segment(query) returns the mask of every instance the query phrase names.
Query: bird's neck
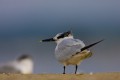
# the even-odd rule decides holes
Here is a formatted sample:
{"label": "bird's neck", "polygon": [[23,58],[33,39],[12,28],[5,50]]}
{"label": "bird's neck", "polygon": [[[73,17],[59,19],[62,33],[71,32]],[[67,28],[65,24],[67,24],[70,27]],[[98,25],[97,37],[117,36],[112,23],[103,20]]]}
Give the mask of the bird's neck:
{"label": "bird's neck", "polygon": [[60,39],[55,42],[58,44],[60,43],[64,40],[69,39],[73,39],[73,36],[68,36],[70,37],[67,37]]}

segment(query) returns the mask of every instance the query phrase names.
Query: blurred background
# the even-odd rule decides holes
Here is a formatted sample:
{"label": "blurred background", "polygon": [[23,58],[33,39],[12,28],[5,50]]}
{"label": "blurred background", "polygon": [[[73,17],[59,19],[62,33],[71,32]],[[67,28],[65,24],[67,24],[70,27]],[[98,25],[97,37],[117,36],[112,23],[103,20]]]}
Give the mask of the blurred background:
{"label": "blurred background", "polygon": [[[85,42],[87,46],[88,45],[97,41],[101,39],[105,39],[105,41],[99,44],[92,48],[91,49],[93,53],[93,55],[91,58],[84,60],[78,69],[78,72],[119,72],[120,70],[120,62],[119,64],[120,58],[120,11],[120,1],[118,0],[115,1],[111,0],[0,0],[0,64],[3,63],[13,60],[19,56],[23,54],[29,54],[33,56],[35,64],[34,73],[62,73],[63,69],[63,66],[57,62],[57,61],[54,56],[54,50],[56,45],[54,42],[48,43],[40,43],[39,40],[49,38],[54,36],[58,33],[66,31],[72,29],[75,38],[80,39]],[[75,68],[73,67],[75,66],[69,66],[66,70],[67,73],[73,73]]]}

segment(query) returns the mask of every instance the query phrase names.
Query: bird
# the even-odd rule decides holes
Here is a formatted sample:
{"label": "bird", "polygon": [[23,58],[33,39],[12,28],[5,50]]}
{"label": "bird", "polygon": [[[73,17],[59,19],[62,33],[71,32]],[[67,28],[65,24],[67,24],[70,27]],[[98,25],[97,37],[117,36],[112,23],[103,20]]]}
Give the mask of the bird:
{"label": "bird", "polygon": [[51,42],[53,41],[57,43],[57,45],[55,49],[55,56],[58,61],[63,64],[63,74],[65,74],[66,66],[70,65],[74,65],[75,67],[75,74],[77,73],[78,65],[80,65],[80,64],[83,60],[88,58],[92,56],[92,52],[88,49],[91,47],[103,41],[104,39],[101,40],[91,44],[87,46],[86,46],[84,42],[79,39],[75,39],[71,30],[65,32],[59,33],[55,36],[55,37],[47,39],[40,40],[40,42]]}
{"label": "bird", "polygon": [[17,59],[6,63],[0,66],[0,74],[4,74],[2,73],[9,74],[9,73],[12,74],[10,73],[14,74],[12,73],[17,74],[32,74],[33,72],[33,64],[34,66],[32,56],[25,54],[22,55],[17,58]]}

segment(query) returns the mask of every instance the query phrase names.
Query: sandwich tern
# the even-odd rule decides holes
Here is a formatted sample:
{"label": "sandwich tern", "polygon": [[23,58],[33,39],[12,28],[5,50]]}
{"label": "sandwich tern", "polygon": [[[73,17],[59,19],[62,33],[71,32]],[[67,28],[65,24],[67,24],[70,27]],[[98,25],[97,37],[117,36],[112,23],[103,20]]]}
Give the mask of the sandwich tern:
{"label": "sandwich tern", "polygon": [[0,67],[0,73],[11,73],[24,74],[31,74],[33,71],[33,61],[31,56],[27,55],[22,55],[19,57],[14,61],[9,62],[4,64],[1,66]]}
{"label": "sandwich tern", "polygon": [[58,33],[55,37],[51,38],[42,40],[39,42],[47,42],[54,41],[58,44],[57,45],[55,49],[55,56],[58,61],[64,65],[63,67],[64,71],[63,69],[63,74],[65,74],[65,70],[66,66],[70,65],[74,65],[76,66],[75,69],[75,74],[77,73],[78,65],[80,65],[80,64],[83,60],[92,56],[92,52],[88,49],[91,47],[103,41],[104,40],[101,40],[92,44],[91,44],[87,46],[85,46],[84,42],[78,39],[74,39],[72,32],[73,31],[66,31],[68,32]]}

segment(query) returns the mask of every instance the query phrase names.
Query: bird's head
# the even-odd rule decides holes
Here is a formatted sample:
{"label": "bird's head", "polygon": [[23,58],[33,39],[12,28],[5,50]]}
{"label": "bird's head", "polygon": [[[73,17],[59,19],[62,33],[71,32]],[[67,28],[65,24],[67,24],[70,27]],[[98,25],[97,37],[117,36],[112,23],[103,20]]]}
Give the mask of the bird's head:
{"label": "bird's head", "polygon": [[20,68],[21,73],[26,74],[31,74],[33,71],[33,67],[34,63],[33,65],[33,60],[31,56],[29,55],[25,55],[27,54],[21,56],[17,59],[18,65],[19,70]]}
{"label": "bird's head", "polygon": [[42,40],[39,42],[49,42],[53,41],[57,42],[63,39],[68,38],[73,38],[72,31],[66,31],[68,32],[58,33],[55,37],[51,38]]}

